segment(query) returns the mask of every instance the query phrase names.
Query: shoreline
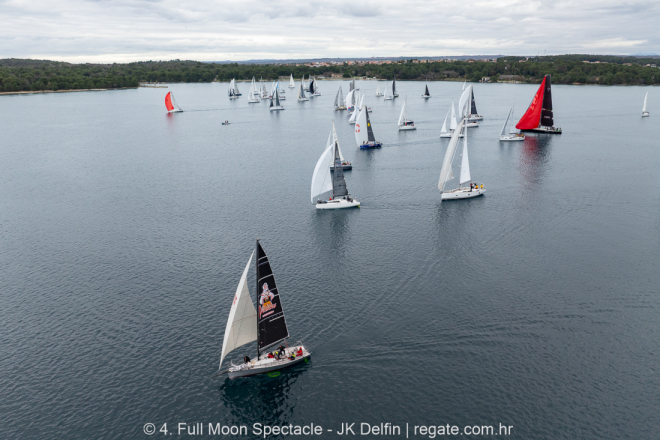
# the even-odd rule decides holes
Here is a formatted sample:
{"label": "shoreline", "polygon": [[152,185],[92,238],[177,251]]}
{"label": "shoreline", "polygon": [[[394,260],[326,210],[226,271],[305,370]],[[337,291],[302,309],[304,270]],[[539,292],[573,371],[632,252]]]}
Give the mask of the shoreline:
{"label": "shoreline", "polygon": [[24,91],[0,92],[0,95],[7,95],[28,94],[51,93],[59,93],[78,92],[101,91],[121,90],[132,89],[136,89],[140,87],[122,87],[120,88],[105,88],[83,89],[77,89],[57,90],[53,91],[53,90]]}

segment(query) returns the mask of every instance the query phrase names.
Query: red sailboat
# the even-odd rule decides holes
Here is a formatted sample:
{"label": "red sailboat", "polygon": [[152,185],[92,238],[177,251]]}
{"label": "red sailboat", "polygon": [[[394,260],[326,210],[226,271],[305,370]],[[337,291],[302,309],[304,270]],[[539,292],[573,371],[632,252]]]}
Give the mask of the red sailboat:
{"label": "red sailboat", "polygon": [[172,93],[173,92],[168,92],[165,98],[165,104],[167,109],[169,113],[177,112],[181,112],[183,111],[177,104]]}
{"label": "red sailboat", "polygon": [[529,107],[516,126],[520,131],[527,131],[545,133],[561,134],[562,130],[558,127],[554,127],[551,91],[551,79],[550,75],[546,75],[542,82]]}

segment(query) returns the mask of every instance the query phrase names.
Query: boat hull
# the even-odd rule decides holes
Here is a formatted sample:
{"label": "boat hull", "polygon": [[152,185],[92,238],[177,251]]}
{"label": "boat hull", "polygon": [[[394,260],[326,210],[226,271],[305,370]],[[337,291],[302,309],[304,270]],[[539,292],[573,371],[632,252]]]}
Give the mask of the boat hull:
{"label": "boat hull", "polygon": [[648,112],[643,112],[642,115],[642,117],[649,117],[650,115],[650,113]]}
{"label": "boat hull", "polygon": [[175,110],[168,111],[168,113],[172,113],[183,112],[183,110],[179,109],[173,109]]}
{"label": "boat hull", "polygon": [[281,106],[274,106],[270,108],[270,111],[278,111],[283,110],[285,109]]}
{"label": "boat hull", "polygon": [[360,207],[360,202],[354,199],[349,200],[342,198],[341,199],[329,200],[330,201],[317,202],[316,209],[326,210],[329,209],[342,209]]}
{"label": "boat hull", "polygon": [[470,192],[470,188],[461,188],[453,190],[442,192],[441,196],[441,200],[455,200],[472,198],[480,196],[485,193],[485,189],[474,189]]}
{"label": "boat hull", "polygon": [[422,95],[423,98],[428,99],[432,97],[429,95]]}
{"label": "boat hull", "polygon": [[[446,133],[442,133],[440,134],[440,138],[451,138],[453,134],[452,132],[448,132]],[[464,136],[462,133],[459,136],[459,138],[465,137]]]}
{"label": "boat hull", "polygon": [[338,111],[343,111],[348,109],[344,106],[340,107],[336,107],[335,110]]}
{"label": "boat hull", "polygon": [[483,120],[483,116],[479,115],[473,115],[468,118],[468,121],[472,122],[473,121],[478,121]]}
{"label": "boat hull", "polygon": [[298,102],[302,102],[309,101],[309,99],[307,98],[300,98],[299,97]]}
{"label": "boat hull", "polygon": [[[341,167],[343,171],[351,171],[352,169],[352,165],[348,164],[350,165],[342,165],[342,167]],[[332,172],[333,172],[335,168],[333,167],[335,166],[330,166],[331,173]]]}
{"label": "boat hull", "polygon": [[502,136],[498,139],[501,141],[524,141],[525,137],[526,136],[522,135],[520,136]]}
{"label": "boat hull", "polygon": [[468,122],[466,125],[466,127],[471,128],[479,127],[479,124],[475,122]]}
{"label": "boat hull", "polygon": [[302,347],[303,349],[303,356],[297,357],[293,360],[286,358],[279,360],[262,357],[260,361],[252,360],[248,366],[242,365],[236,368],[231,368],[227,375],[231,379],[252,376],[280,370],[300,363],[306,360],[312,355],[302,346],[297,346],[286,349],[287,354],[297,350]]}
{"label": "boat hull", "polygon": [[412,125],[408,126],[399,126],[399,131],[405,131],[416,130],[416,126]]}
{"label": "boat hull", "polygon": [[382,147],[382,143],[376,142],[372,143],[368,143],[360,145],[360,149],[365,149],[378,148]]}
{"label": "boat hull", "polygon": [[530,129],[522,129],[519,131],[526,132],[546,133],[551,134],[561,134],[562,132],[561,128],[547,127],[541,126],[536,128]]}

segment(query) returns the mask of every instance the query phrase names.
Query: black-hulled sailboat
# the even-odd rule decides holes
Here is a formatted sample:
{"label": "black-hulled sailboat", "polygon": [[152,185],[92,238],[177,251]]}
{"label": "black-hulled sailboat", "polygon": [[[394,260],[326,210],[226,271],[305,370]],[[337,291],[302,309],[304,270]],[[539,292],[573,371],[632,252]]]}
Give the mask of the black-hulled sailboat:
{"label": "black-hulled sailboat", "polygon": [[529,107],[516,126],[519,130],[524,131],[558,134],[562,133],[561,128],[554,126],[552,101],[551,92],[551,79],[550,75],[546,75],[543,80]]}
{"label": "black-hulled sailboat", "polygon": [[264,354],[268,349],[284,342],[289,336],[280,296],[268,258],[257,239],[256,248],[256,278],[257,282],[256,299],[259,308],[255,309],[247,284],[247,276],[254,253],[250,257],[239,282],[229,315],[224,337],[220,363],[220,370],[226,355],[235,349],[253,341],[257,340],[257,359],[235,364],[231,362],[229,368],[219,374],[227,373],[230,379],[238,377],[249,376],[271,372],[299,363],[310,357],[311,353],[300,343],[292,347],[285,348],[283,352],[276,355],[272,353]]}

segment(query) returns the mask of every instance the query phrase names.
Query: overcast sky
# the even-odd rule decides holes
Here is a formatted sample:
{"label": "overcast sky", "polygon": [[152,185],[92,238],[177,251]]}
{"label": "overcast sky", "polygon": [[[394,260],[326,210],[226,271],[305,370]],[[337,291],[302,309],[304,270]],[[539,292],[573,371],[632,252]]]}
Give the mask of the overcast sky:
{"label": "overcast sky", "polygon": [[660,53],[660,1],[618,0],[510,0],[438,1],[374,0],[278,1],[246,0],[237,1],[215,0],[178,1],[174,0],[0,0],[0,58],[32,58],[79,62],[123,62],[145,60],[189,59],[207,61],[215,60],[286,59],[322,57],[423,56],[495,54],[516,55],[581,53],[612,54]]}

